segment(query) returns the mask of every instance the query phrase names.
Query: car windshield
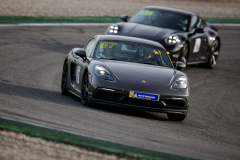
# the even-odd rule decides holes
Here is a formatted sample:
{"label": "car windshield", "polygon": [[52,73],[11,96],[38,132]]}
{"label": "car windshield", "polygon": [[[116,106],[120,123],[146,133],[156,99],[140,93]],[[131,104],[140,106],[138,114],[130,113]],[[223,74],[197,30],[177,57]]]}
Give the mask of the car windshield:
{"label": "car windshield", "polygon": [[106,59],[113,60],[130,62],[135,63],[140,63],[144,64],[160,66],[172,68],[172,65],[170,60],[169,57],[166,52],[163,48],[140,43],[124,41],[119,41],[107,40],[105,41],[99,41],[97,44],[93,57],[99,59]]}
{"label": "car windshield", "polygon": [[154,26],[165,28],[167,28],[182,31],[187,31],[188,29],[190,16],[174,12],[164,10],[154,9],[145,9],[141,10],[130,19],[129,22],[136,23],[144,24]]}

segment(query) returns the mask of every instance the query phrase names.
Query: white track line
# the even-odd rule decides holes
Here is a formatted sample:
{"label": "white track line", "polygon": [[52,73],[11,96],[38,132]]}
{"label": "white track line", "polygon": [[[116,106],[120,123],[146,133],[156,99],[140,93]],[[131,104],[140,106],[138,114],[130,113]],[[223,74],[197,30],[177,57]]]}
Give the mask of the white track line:
{"label": "white track line", "polygon": [[228,23],[210,23],[216,26],[229,26],[233,27],[236,26],[240,26],[240,24]]}
{"label": "white track line", "polygon": [[[115,24],[113,23],[28,23],[24,24],[20,23],[21,24],[6,24],[0,25],[0,27],[6,27],[23,26],[108,26],[112,24]],[[216,26],[228,26],[233,27],[240,26],[240,24],[226,23],[210,23]]]}

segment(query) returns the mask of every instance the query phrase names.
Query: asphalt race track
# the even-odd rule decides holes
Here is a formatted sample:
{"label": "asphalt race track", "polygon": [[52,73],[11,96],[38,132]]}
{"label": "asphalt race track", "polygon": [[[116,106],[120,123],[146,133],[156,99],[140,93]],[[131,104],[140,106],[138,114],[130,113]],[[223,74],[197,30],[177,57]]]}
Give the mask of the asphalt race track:
{"label": "asphalt race track", "polygon": [[222,40],[222,47],[217,65],[213,70],[199,67],[195,65],[189,67],[183,71],[188,75],[191,87],[190,94],[190,108],[186,119],[182,122],[176,122],[168,120],[165,114],[122,108],[118,108],[111,106],[103,106],[97,105],[89,107],[83,106],[78,98],[71,96],[63,96],[60,92],[60,86],[62,67],[64,59],[68,52],[74,47],[83,47],[92,36],[104,33],[106,26],[26,26],[24,27],[0,27],[0,116],[12,118],[75,132],[90,136],[130,145],[142,147],[195,158],[206,159],[240,159],[240,78],[240,27],[218,27]]}

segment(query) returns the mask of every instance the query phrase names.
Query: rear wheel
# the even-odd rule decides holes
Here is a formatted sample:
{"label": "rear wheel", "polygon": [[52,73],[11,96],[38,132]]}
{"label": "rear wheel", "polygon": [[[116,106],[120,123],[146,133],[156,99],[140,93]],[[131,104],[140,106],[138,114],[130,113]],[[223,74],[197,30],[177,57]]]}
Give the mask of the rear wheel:
{"label": "rear wheel", "polygon": [[216,65],[218,56],[219,54],[219,41],[216,39],[213,43],[211,49],[211,54],[210,54],[208,62],[205,64],[206,67],[211,69]]}
{"label": "rear wheel", "polygon": [[81,95],[82,93],[81,100],[83,105],[87,105],[88,103],[88,73],[87,70],[84,74],[82,82],[82,86]]}
{"label": "rear wheel", "polygon": [[62,74],[61,85],[61,93],[64,95],[68,95],[69,91],[68,93],[67,87],[67,83],[68,71],[68,64],[69,63],[65,62],[63,68]]}
{"label": "rear wheel", "polygon": [[180,61],[184,63],[185,65],[187,62],[188,48],[188,43],[185,43],[183,46],[183,48],[181,54]]}
{"label": "rear wheel", "polygon": [[186,115],[177,114],[171,113],[167,113],[167,115],[170,120],[177,121],[183,121],[185,119]]}

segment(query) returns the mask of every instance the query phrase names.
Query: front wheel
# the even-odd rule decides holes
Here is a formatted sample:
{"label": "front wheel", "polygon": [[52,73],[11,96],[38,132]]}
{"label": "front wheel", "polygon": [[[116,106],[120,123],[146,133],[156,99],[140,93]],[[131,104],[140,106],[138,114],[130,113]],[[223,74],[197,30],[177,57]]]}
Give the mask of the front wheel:
{"label": "front wheel", "polygon": [[88,106],[88,74],[87,70],[84,74],[82,82],[82,85],[81,96],[82,94],[81,98],[82,104],[86,106],[87,104]]}
{"label": "front wheel", "polygon": [[183,121],[185,119],[186,115],[177,114],[171,113],[167,113],[167,115],[170,120],[177,121]]}

